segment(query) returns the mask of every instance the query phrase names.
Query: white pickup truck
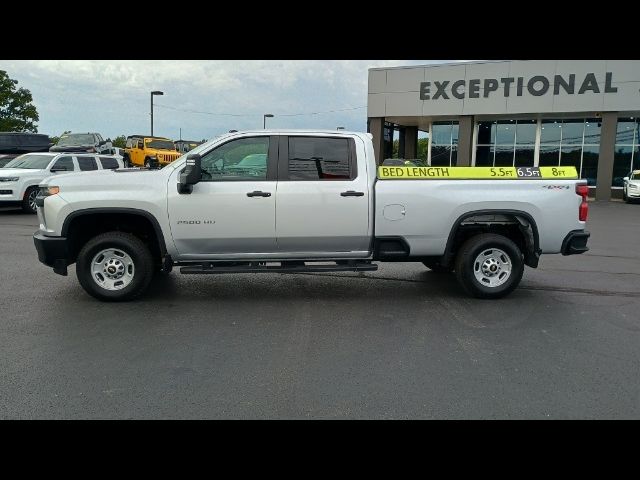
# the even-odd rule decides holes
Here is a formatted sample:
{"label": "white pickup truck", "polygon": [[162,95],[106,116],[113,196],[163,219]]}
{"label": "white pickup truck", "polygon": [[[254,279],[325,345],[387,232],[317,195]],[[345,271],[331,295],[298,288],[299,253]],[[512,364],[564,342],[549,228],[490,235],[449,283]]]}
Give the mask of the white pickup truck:
{"label": "white pickup truck", "polygon": [[230,133],[208,141],[160,170],[124,169],[54,176],[41,183],[37,200],[40,228],[33,237],[40,261],[67,276],[67,266],[75,262],[78,281],[90,295],[106,301],[131,300],[146,291],[155,273],[168,272],[178,265],[182,274],[335,272],[376,270],[380,261],[421,262],[431,270],[454,273],[468,294],[481,298],[500,298],[519,285],[525,265],[536,268],[541,253],[579,254],[588,250],[585,223],[588,210],[586,181],[568,177],[567,169],[377,166],[370,134],[339,131],[262,130]]}

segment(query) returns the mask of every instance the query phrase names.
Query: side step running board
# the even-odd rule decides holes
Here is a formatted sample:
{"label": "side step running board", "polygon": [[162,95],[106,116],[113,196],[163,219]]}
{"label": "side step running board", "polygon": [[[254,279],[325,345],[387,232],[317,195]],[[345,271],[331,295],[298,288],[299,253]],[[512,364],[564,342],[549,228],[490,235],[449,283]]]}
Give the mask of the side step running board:
{"label": "side step running board", "polygon": [[[313,264],[307,265],[301,261],[293,262],[253,262],[236,265],[229,265],[229,262],[208,262],[203,264],[184,266],[180,268],[180,273],[185,274],[213,274],[236,273],[301,273],[312,272],[373,271],[378,270],[378,265],[367,262],[349,261],[338,264]],[[278,265],[273,265],[273,263],[281,263]]]}

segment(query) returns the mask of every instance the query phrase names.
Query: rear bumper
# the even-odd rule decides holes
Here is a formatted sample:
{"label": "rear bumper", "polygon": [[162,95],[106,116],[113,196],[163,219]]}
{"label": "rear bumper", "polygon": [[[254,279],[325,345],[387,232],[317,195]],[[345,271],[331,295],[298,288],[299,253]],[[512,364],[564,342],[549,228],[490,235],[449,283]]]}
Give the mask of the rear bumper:
{"label": "rear bumper", "polygon": [[68,240],[64,237],[47,237],[38,231],[33,237],[39,260],[44,264],[53,268],[54,272],[60,275],[67,275],[68,257]]}
{"label": "rear bumper", "polygon": [[587,242],[590,236],[589,232],[582,230],[576,230],[569,232],[563,241],[561,251],[562,255],[571,255],[580,254],[584,253],[590,249],[587,246]]}

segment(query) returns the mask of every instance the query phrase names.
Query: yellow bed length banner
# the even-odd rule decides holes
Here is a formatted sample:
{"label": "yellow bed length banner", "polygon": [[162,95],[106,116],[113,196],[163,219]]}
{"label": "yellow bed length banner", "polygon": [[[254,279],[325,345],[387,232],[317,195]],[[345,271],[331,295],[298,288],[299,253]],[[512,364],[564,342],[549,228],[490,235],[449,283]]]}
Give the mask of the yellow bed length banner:
{"label": "yellow bed length banner", "polygon": [[402,166],[379,166],[378,171],[378,179],[502,179],[507,180],[512,179],[577,179],[578,175],[575,167],[424,167]]}

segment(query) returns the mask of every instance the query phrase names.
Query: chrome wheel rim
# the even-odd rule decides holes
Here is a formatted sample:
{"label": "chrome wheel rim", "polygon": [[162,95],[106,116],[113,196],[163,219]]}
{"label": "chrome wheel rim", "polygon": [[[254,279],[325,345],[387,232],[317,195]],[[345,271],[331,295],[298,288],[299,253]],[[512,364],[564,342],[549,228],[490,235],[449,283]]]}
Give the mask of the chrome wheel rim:
{"label": "chrome wheel rim", "polygon": [[124,289],[132,282],[135,274],[135,267],[133,261],[129,255],[121,249],[113,248],[109,248],[101,251],[93,257],[91,264],[91,275],[94,282],[102,288],[112,291]]}
{"label": "chrome wheel rim", "polygon": [[29,207],[32,211],[36,211],[37,207],[36,202],[36,196],[37,198],[38,191],[34,189],[30,193],[28,197],[28,203]]}
{"label": "chrome wheel rim", "polygon": [[502,250],[495,248],[490,248],[482,251],[476,258],[473,265],[474,275],[477,281],[482,285],[492,288],[498,287],[502,285],[510,278],[512,271],[512,263],[510,257]]}

